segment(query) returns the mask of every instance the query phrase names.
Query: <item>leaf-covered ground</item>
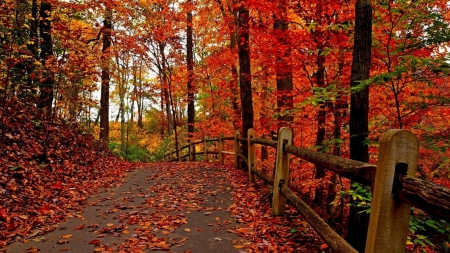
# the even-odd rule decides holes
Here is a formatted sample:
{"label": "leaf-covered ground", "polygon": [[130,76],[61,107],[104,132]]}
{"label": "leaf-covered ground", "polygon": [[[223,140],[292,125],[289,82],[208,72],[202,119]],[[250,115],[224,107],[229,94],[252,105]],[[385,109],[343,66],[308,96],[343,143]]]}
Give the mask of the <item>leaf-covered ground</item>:
{"label": "leaf-covered ground", "polygon": [[[294,209],[289,209],[284,217],[272,217],[270,206],[270,189],[261,183],[254,185],[248,182],[247,173],[233,168],[209,163],[170,163],[134,164],[126,162],[115,156],[92,136],[77,126],[52,120],[40,120],[35,113],[5,107],[0,131],[0,252],[37,252],[40,246],[45,248],[39,252],[71,251],[85,249],[81,252],[152,252],[159,251],[186,252],[206,252],[201,247],[209,245],[216,251],[221,248],[226,252],[316,252],[322,244]],[[127,175],[144,180],[129,187],[123,180]],[[46,249],[44,243],[52,243]],[[75,235],[82,232],[81,238]]]}
{"label": "leaf-covered ground", "polygon": [[85,133],[77,126],[52,120],[42,121],[35,112],[7,107],[3,112],[2,121],[0,127],[0,247],[13,241],[48,232],[55,228],[51,225],[66,219],[67,213],[81,209],[86,203],[87,198],[98,188],[115,186],[125,174],[135,166],[116,157],[104,146],[94,139],[92,135]]}
{"label": "leaf-covered ground", "polygon": [[214,252],[317,252],[320,242],[294,210],[289,209],[288,214],[282,217],[272,217],[268,189],[266,185],[251,185],[247,180],[247,174],[234,168],[208,163],[152,163],[132,171],[119,187],[102,189],[88,200],[88,204],[84,211],[72,211],[68,213],[69,221],[58,226],[54,232],[25,240],[26,243],[15,243],[7,247],[14,252],[52,251],[81,252]]}

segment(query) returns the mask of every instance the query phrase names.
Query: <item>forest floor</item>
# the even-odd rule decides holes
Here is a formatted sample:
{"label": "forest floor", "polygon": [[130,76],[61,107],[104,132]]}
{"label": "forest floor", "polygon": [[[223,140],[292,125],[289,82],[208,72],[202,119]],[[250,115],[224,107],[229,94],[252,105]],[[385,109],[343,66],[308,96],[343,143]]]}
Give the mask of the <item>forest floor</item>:
{"label": "forest floor", "polygon": [[42,120],[38,111],[32,107],[16,104],[4,107],[0,129],[0,253],[103,252],[153,252],[157,251],[186,252],[320,252],[327,247],[307,224],[293,207],[288,207],[285,216],[271,216],[271,188],[261,182],[253,184],[248,181],[248,173],[233,167],[201,162],[169,163],[130,163],[114,155],[105,144],[97,140],[82,126],[57,120]]}
{"label": "forest floor", "polygon": [[132,171],[123,181],[122,186],[111,188],[103,188],[88,199],[88,204],[83,211],[68,213],[69,219],[58,226],[53,232],[28,240],[24,243],[14,243],[8,246],[8,252],[29,252],[35,250],[42,252],[106,252],[110,251],[137,252],[144,252],[148,250],[154,252],[167,251],[178,252],[237,252],[245,240],[227,230],[236,229],[236,224],[227,210],[232,201],[231,188],[225,175],[216,168],[201,168],[197,165],[189,166],[170,164],[155,164]]}
{"label": "forest floor", "polygon": [[210,163],[159,163],[147,164],[130,172],[122,181],[118,187],[100,188],[88,200],[85,208],[67,213],[67,220],[55,226],[53,231],[17,241],[1,248],[0,252],[15,253],[52,252],[201,252],[318,252],[320,241],[314,233],[294,210],[288,209],[287,215],[280,217],[273,217],[270,213],[270,194],[265,191],[268,187],[261,184],[261,187],[247,183],[247,175],[242,171],[229,167]]}

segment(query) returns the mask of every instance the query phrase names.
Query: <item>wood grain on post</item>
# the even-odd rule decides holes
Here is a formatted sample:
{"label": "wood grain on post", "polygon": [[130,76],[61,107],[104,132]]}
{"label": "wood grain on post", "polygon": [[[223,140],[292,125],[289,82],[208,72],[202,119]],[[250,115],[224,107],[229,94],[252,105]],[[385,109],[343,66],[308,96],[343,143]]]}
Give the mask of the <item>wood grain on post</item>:
{"label": "wood grain on post", "polygon": [[239,140],[238,142],[239,134],[240,134],[239,130],[237,130],[235,131],[234,140],[234,146],[235,162],[234,160],[235,164],[235,166],[238,170],[239,168],[238,160],[239,156]]}
{"label": "wood grain on post", "polygon": [[278,141],[276,159],[276,168],[274,181],[272,206],[273,208],[273,215],[283,215],[285,211],[286,198],[281,192],[281,186],[285,185],[288,186],[289,168],[289,154],[284,151],[284,146],[292,144],[292,138],[293,134],[291,129],[286,127],[282,127],[279,131],[278,136]]}
{"label": "wood grain on post", "polygon": [[248,140],[247,145],[248,143],[248,167],[249,177],[249,181],[253,183],[256,183],[256,178],[254,172],[253,174],[253,170],[256,170],[256,164],[255,151],[255,147],[251,140],[256,136],[255,130],[252,128],[251,127],[248,131],[247,136]]}
{"label": "wood grain on post", "polygon": [[372,206],[370,217],[369,227],[365,252],[370,253],[374,252],[379,253],[390,253],[405,252],[405,248],[409,224],[411,208],[408,204],[395,200],[393,194],[400,185],[398,178],[401,175],[415,176],[417,168],[418,150],[418,141],[415,135],[405,130],[389,130],[382,136],[380,144],[374,187]]}

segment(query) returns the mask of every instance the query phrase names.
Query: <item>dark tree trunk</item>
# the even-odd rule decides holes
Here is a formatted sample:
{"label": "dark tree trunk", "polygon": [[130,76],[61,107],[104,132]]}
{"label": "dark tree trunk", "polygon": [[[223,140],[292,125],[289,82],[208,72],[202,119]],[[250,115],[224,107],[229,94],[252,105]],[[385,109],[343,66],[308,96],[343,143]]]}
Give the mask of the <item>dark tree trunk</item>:
{"label": "dark tree trunk", "polygon": [[276,60],[276,67],[275,65],[276,72],[277,94],[277,107],[280,114],[278,118],[278,128],[285,127],[290,127],[293,121],[293,117],[290,111],[293,107],[293,100],[292,91],[293,87],[292,78],[292,69],[290,62],[291,48],[287,32],[288,31],[287,14],[287,3],[282,0],[278,6],[278,13],[274,15],[275,21],[274,28],[278,43],[277,49],[278,49]]}
{"label": "dark tree trunk", "polygon": [[107,10],[104,21],[103,34],[102,60],[101,83],[100,113],[100,139],[106,143],[110,142],[109,141],[109,98],[110,76],[110,72],[109,59],[108,52],[111,45],[111,35],[112,23],[111,19],[112,15],[110,10]]}
{"label": "dark tree trunk", "polygon": [[28,50],[29,50],[33,57],[32,59],[28,61],[27,70],[28,74],[27,79],[27,85],[31,90],[34,94],[34,86],[35,88],[34,79],[32,75],[31,74],[35,71],[34,62],[37,58],[38,60],[38,48],[37,50],[38,42],[37,40],[38,36],[38,31],[37,10],[37,0],[32,0],[31,5],[31,15],[32,19],[30,21],[30,41],[32,42],[27,45]]}
{"label": "dark tree trunk", "polygon": [[[188,106],[187,110],[188,120],[188,137],[190,143],[192,139],[194,131],[195,115],[194,98],[193,75],[194,68],[193,53],[193,37],[192,18],[192,13],[190,10],[187,14],[187,41],[186,45],[187,53],[187,68],[188,72],[187,89],[187,98]],[[188,4],[192,4],[192,0],[188,0]]]}
{"label": "dark tree trunk", "polygon": [[[334,118],[334,122],[333,139],[337,140],[341,139],[341,128],[344,116],[345,116],[347,107],[347,102],[344,96],[339,91],[339,94],[336,98],[333,109]],[[339,181],[339,177],[337,174],[333,173],[332,177],[330,181],[331,181],[328,187],[328,193],[326,205],[327,213],[331,215],[335,211],[336,205],[331,203],[335,200],[337,192],[336,191],[337,185]],[[340,156],[340,143],[334,143],[333,150],[333,156]],[[343,63],[339,65],[343,67]],[[343,69],[340,67],[340,71]]]}
{"label": "dark tree trunk", "polygon": [[[240,79],[240,93],[242,113],[242,136],[246,139],[248,129],[253,128],[253,121],[254,117],[253,112],[252,93],[251,80],[250,52],[249,33],[249,11],[243,3],[238,10],[238,35],[240,43],[238,43],[238,49],[240,72],[239,81]],[[247,147],[247,143],[244,142],[242,145],[243,156],[247,157],[248,153]]]}
{"label": "dark tree trunk", "polygon": [[[232,63],[231,70],[231,79],[228,83],[232,95],[231,100],[233,111],[234,112],[232,116],[232,122],[234,129],[238,129],[241,124],[241,110],[239,106],[239,93],[237,89],[238,85],[238,71],[236,65]],[[237,38],[238,34],[237,27],[237,23],[238,11],[231,6],[231,1],[227,1],[227,10],[225,10],[225,7],[221,0],[215,0],[219,5],[222,15],[224,18],[229,20],[228,25],[230,36],[230,48],[234,51],[237,46]],[[228,15],[232,15],[231,19]]]}
{"label": "dark tree trunk", "polygon": [[137,124],[140,129],[143,129],[143,97],[144,99],[142,92],[142,66],[140,66],[139,69],[139,82],[138,80],[139,86],[136,82],[136,85],[138,85],[138,87],[135,86],[136,89],[135,94],[137,105],[138,113],[138,117]]}
{"label": "dark tree trunk", "polygon": [[40,46],[41,50],[40,58],[45,70],[43,74],[43,79],[39,85],[40,95],[38,107],[42,109],[45,114],[50,115],[52,106],[53,98],[54,75],[52,71],[48,69],[47,62],[53,55],[53,48],[51,32],[51,23],[50,19],[51,13],[51,4],[48,2],[42,2],[40,6],[40,17],[39,22],[41,42]]}
{"label": "dark tree trunk", "polygon": [[[371,38],[372,26],[372,10],[371,1],[367,0],[357,0],[355,8],[356,15],[355,20],[355,29],[353,58],[351,74],[351,87],[358,86],[362,80],[368,79],[370,72],[371,52],[372,36]],[[368,137],[368,121],[369,99],[369,88],[367,87],[351,93],[350,116],[350,159],[366,162],[369,161],[368,147],[366,140]],[[351,207],[350,212],[347,240],[354,248],[360,252],[364,252],[367,233],[368,224],[369,218],[369,214],[362,212],[359,208]]]}
{"label": "dark tree trunk", "polygon": [[172,124],[172,120],[170,102],[168,84],[167,79],[167,75],[166,71],[167,71],[166,61],[165,50],[165,46],[164,42],[159,42],[159,47],[161,59],[161,70],[160,77],[162,85],[163,95],[165,107],[166,115],[167,115],[167,119],[168,135],[172,134],[171,133]]}
{"label": "dark tree trunk", "polygon": [[[325,152],[325,148],[323,147],[323,143],[325,139],[326,129],[325,130],[326,120],[326,104],[323,100],[318,103],[317,120],[317,124],[316,147],[318,152]],[[319,49],[317,58],[316,62],[318,68],[316,74],[315,72],[317,87],[320,88],[325,88],[325,68],[324,64],[325,60],[325,56],[321,54],[323,50]],[[324,189],[322,185],[319,186],[321,187],[317,187],[315,192],[314,203],[317,206],[321,206],[323,203],[324,193]],[[315,179],[320,179],[325,177],[325,168],[317,165],[315,167]]]}
{"label": "dark tree trunk", "polygon": [[[162,121],[160,125],[160,132],[161,140],[164,140],[165,136],[165,122],[164,117],[165,101],[164,88],[162,78],[160,78],[161,82],[161,91],[160,96],[161,100],[160,101],[160,105],[162,117],[161,116]],[[160,73],[159,75],[161,75]]]}

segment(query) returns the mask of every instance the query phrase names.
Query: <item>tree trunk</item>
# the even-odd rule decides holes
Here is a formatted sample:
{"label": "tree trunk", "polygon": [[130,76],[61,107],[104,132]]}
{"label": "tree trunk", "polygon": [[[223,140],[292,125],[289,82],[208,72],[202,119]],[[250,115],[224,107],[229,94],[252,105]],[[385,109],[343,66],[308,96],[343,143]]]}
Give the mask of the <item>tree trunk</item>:
{"label": "tree trunk", "polygon": [[292,78],[292,67],[290,64],[291,48],[288,37],[287,30],[288,32],[287,13],[287,4],[285,1],[281,1],[278,6],[278,13],[274,15],[275,20],[274,27],[278,43],[277,49],[278,49],[276,60],[276,67],[275,65],[276,72],[277,94],[277,106],[279,115],[278,118],[278,129],[282,127],[290,127],[293,121],[293,117],[290,112],[293,108],[293,100],[292,91],[293,87]]}
{"label": "tree trunk", "polygon": [[110,68],[108,52],[111,45],[112,14],[111,10],[107,9],[106,12],[103,27],[103,41],[102,54],[101,79],[100,118],[100,138],[104,143],[109,143],[109,99],[110,77]]}
{"label": "tree trunk", "polygon": [[120,102],[119,106],[120,122],[120,136],[121,146],[120,144],[122,154],[125,154],[127,144],[125,140],[126,130],[126,125],[125,118],[126,110],[125,99],[127,94],[128,88],[128,75],[129,63],[128,56],[125,54],[122,55],[122,61],[117,53],[115,57],[117,68],[117,76],[116,80],[119,98]]}
{"label": "tree trunk", "polygon": [[139,71],[139,90],[136,90],[136,95],[138,111],[138,117],[137,124],[140,129],[143,129],[143,101],[144,97],[142,93],[142,66],[140,66]]}
{"label": "tree trunk", "polygon": [[[326,129],[325,130],[326,120],[326,105],[325,101],[321,101],[318,103],[317,120],[317,125],[316,146],[318,152],[325,152],[325,148],[323,147],[323,143],[325,139]],[[316,62],[318,69],[316,73],[315,72],[317,87],[320,88],[325,88],[325,68],[324,64],[325,60],[325,56],[321,54],[323,50],[319,48]],[[323,184],[319,184],[315,191],[314,200],[314,205],[319,206],[323,205],[324,191]],[[323,179],[325,176],[325,168],[317,165],[315,167],[315,179]]]}
{"label": "tree trunk", "polygon": [[[237,89],[238,85],[238,71],[236,65],[232,63],[231,70],[231,79],[228,83],[232,95],[231,101],[233,110],[232,121],[234,129],[238,129],[241,125],[241,110],[239,106],[239,93]],[[234,53],[237,46],[237,35],[238,37],[237,20],[238,15],[237,13],[237,9],[233,9],[231,5],[231,1],[227,0],[227,12],[224,6],[220,0],[217,0],[217,2],[221,11],[222,15],[225,19],[229,19],[228,25],[230,36],[230,48]],[[232,18],[230,18],[226,15],[232,15]]]}
{"label": "tree trunk", "polygon": [[[193,75],[194,68],[193,53],[193,44],[192,11],[189,10],[187,14],[187,41],[186,45],[187,53],[187,69],[188,73],[187,88],[187,98],[188,106],[187,110],[188,120],[188,139],[191,143],[193,136],[194,131],[195,115],[194,98]],[[192,0],[188,0],[188,4],[192,6]]]}
{"label": "tree trunk", "polygon": [[31,3],[31,15],[32,19],[30,21],[30,41],[33,43],[29,43],[27,46],[28,49],[33,56],[28,62],[27,70],[28,74],[27,79],[27,86],[31,89],[33,93],[35,93],[34,88],[35,87],[34,80],[33,76],[31,75],[34,71],[35,70],[34,61],[39,58],[38,57],[38,48],[37,50],[38,42],[37,40],[38,36],[38,31],[37,10],[37,0],[32,0]]}
{"label": "tree trunk", "polygon": [[[351,73],[351,87],[358,86],[360,81],[368,79],[370,72],[371,50],[372,39],[371,35],[372,29],[372,10],[371,1],[367,0],[357,0],[355,8],[356,15],[355,20],[354,48],[353,53],[353,59]],[[365,87],[362,89],[351,93],[350,118],[350,159],[366,162],[369,162],[368,146],[366,142],[368,135],[368,121],[369,99],[369,88]],[[350,211],[347,240],[354,248],[360,252],[364,252],[367,233],[368,224],[369,218],[369,213],[361,212],[360,208],[351,207]]]}
{"label": "tree trunk", "polygon": [[40,46],[41,50],[40,59],[45,69],[43,75],[43,79],[39,85],[40,95],[38,107],[42,109],[44,114],[49,115],[51,114],[52,103],[54,94],[53,95],[54,77],[53,72],[48,68],[51,66],[47,66],[47,62],[53,55],[53,48],[51,32],[51,4],[45,1],[41,3],[40,10],[40,17],[39,22],[41,42]]}
{"label": "tree trunk", "polygon": [[170,103],[169,94],[166,71],[167,71],[165,54],[164,49],[165,51],[165,45],[163,42],[159,42],[159,47],[161,58],[161,70],[160,77],[162,86],[163,94],[164,101],[167,118],[168,133],[170,136],[171,132],[171,127],[172,125]]}
{"label": "tree trunk", "polygon": [[[249,34],[249,11],[245,5],[242,3],[238,10],[238,35],[240,43],[238,43],[238,49],[240,72],[239,81],[240,79],[240,93],[242,113],[242,136],[246,139],[248,129],[253,128],[253,107],[252,98],[251,75],[250,57]],[[243,154],[246,158],[248,152],[247,147],[247,143],[243,142],[242,147]]]}
{"label": "tree trunk", "polygon": [[[28,0],[15,0],[14,16],[14,27],[11,32],[13,40],[11,41],[17,45],[23,45],[31,40],[29,30],[30,29],[26,28],[27,22],[27,17],[30,11],[29,4]],[[34,58],[30,58],[28,59],[15,61],[11,69],[11,80],[12,89],[15,90],[19,98],[23,101],[27,101],[30,96],[32,91],[31,87],[27,87],[27,82],[24,81],[29,78],[27,78],[27,68],[30,64],[34,64]]]}

